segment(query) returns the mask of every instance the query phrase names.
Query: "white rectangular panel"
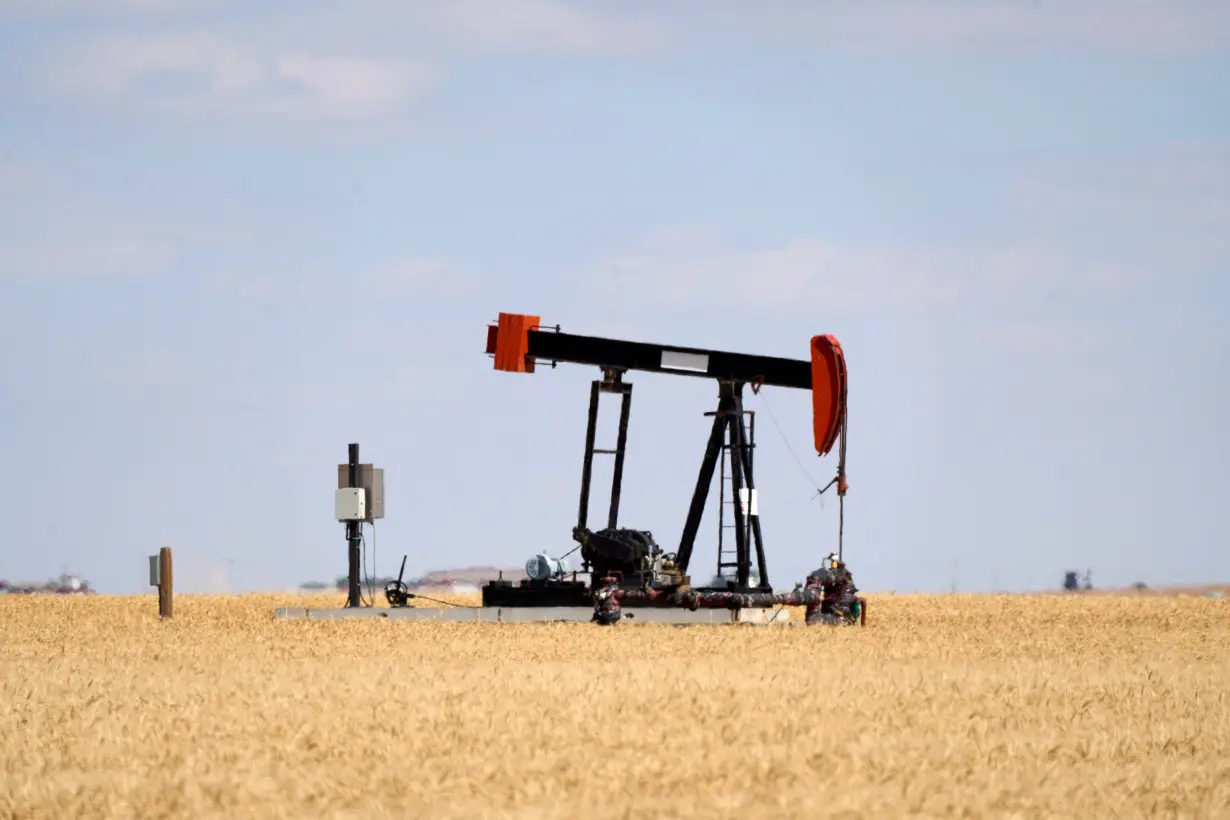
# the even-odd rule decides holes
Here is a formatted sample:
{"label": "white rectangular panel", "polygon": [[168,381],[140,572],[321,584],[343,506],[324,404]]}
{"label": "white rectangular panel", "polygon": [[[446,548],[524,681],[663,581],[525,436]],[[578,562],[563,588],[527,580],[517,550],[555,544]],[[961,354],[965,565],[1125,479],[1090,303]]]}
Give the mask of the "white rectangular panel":
{"label": "white rectangular panel", "polygon": [[691,372],[708,373],[709,364],[708,355],[669,350],[663,350],[661,354],[661,361],[660,366],[664,369],[682,370]]}

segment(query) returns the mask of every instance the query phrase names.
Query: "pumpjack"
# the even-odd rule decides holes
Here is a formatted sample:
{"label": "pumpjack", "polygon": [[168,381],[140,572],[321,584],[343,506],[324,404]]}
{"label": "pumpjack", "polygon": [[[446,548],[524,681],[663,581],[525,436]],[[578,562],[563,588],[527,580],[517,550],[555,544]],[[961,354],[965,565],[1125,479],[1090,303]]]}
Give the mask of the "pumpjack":
{"label": "pumpjack", "polygon": [[[842,502],[847,490],[845,459],[847,380],[846,362],[840,343],[832,334],[811,337],[809,360],[746,354],[570,334],[541,324],[539,315],[500,313],[496,323],[488,325],[486,351],[497,371],[534,374],[539,362],[580,364],[599,368],[603,376],[591,383],[577,522],[571,533],[581,552],[583,581],[559,559],[537,554],[526,565],[528,578],[515,583],[503,578],[490,581],[481,589],[484,607],[589,606],[601,590],[623,589],[642,606],[673,606],[681,594],[722,592],[744,595],[772,593],[757,505],[753,470],[754,416],[743,408],[743,390],[749,385],[754,393],[767,386],[811,391],[816,455],[827,456],[840,439],[837,475],[824,490],[835,485]],[[625,379],[629,370],[713,379],[718,385],[718,408],[704,415],[712,417],[710,433],[677,550],[665,553],[650,531],[619,527],[619,505],[633,383]],[[735,543],[733,557],[719,545],[716,581],[704,586],[692,586],[689,571],[694,545],[720,458],[724,470],[729,456]],[[606,528],[591,530],[588,517],[593,458],[599,454],[614,455],[614,466]],[[617,441],[614,450],[594,448],[600,398],[603,393],[621,396]]]}

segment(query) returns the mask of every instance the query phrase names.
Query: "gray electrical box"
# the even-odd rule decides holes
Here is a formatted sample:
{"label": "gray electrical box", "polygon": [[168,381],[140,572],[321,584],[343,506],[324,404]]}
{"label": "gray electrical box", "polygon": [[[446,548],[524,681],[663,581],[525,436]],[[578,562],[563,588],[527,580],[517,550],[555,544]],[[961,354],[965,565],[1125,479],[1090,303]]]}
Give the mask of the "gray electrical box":
{"label": "gray electrical box", "polygon": [[[367,490],[366,516],[363,520],[368,523],[384,517],[384,489],[383,468],[374,468],[372,464],[360,464],[359,477],[359,485]],[[341,463],[338,467],[338,490],[348,487],[348,480],[349,466]]]}
{"label": "gray electrical box", "polygon": [[155,587],[160,586],[161,578],[160,556],[156,554],[149,556],[149,582],[150,586]]}

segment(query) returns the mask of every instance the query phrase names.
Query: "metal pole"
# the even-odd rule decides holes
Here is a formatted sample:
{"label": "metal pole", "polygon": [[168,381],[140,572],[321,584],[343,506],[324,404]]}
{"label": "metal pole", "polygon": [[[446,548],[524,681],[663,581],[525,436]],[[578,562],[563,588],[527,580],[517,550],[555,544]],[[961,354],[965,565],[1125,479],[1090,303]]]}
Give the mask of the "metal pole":
{"label": "metal pole", "polygon": [[844,499],[846,492],[846,478],[845,469],[848,413],[843,402],[842,425],[840,435],[838,474],[839,518],[838,549],[838,560],[844,562]]}
{"label": "metal pole", "polygon": [[612,488],[608,520],[608,527],[613,530],[617,527],[622,485],[622,480],[629,420],[632,384],[621,383],[621,376],[617,372],[615,382],[619,385],[622,398],[612,480]]}
{"label": "metal pole", "polygon": [[[360,569],[361,563],[360,541],[361,537],[361,521],[346,521],[346,534],[348,550],[348,596],[347,607],[361,607]],[[348,479],[347,486],[352,488],[360,486],[359,443],[350,443],[349,447],[348,460]]]}
{"label": "metal pole", "polygon": [[741,409],[733,398],[727,414],[730,446],[731,482],[733,497],[733,513],[736,541],[736,560],[737,564],[736,589],[740,592],[746,592],[749,584],[751,564],[747,539],[746,519],[750,514],[750,491],[748,491],[748,509],[744,510],[741,494],[749,485],[743,469],[742,450],[743,445],[742,434]]}
{"label": "metal pole", "polygon": [[577,527],[582,530],[586,528],[588,513],[596,428],[599,401],[600,381],[595,380],[591,383],[591,387],[582,475],[582,484],[579,502]]}
{"label": "metal pole", "polygon": [[159,558],[159,612],[160,618],[171,618],[173,614],[173,576],[171,548],[165,546],[160,549]]}
{"label": "metal pole", "polygon": [[680,540],[676,563],[681,572],[687,572],[696,537],[709,493],[711,489],[713,477],[726,434],[727,419],[725,414],[729,407],[728,399],[720,397],[718,411],[706,413],[706,416],[712,415],[714,419],[686,520]]}
{"label": "metal pole", "polygon": [[726,471],[727,451],[724,443],[719,458],[719,495],[718,518],[717,555],[716,577],[725,578],[723,571],[726,567],[724,565],[724,540],[725,518],[725,492],[727,475]]}
{"label": "metal pole", "polygon": [[[744,461],[744,482],[748,490],[749,500],[749,513],[745,520],[747,529],[745,543],[749,544],[748,550],[750,563],[750,553],[753,546],[756,554],[757,567],[762,591],[771,591],[772,587],[768,579],[767,566],[759,515],[751,515],[751,497],[755,490],[755,482],[752,470],[752,453],[754,449],[754,438],[749,442],[746,431],[743,427],[743,412],[741,398],[739,398],[739,413],[736,417],[743,446],[739,451],[740,456]],[[754,412],[751,416],[754,432]]]}

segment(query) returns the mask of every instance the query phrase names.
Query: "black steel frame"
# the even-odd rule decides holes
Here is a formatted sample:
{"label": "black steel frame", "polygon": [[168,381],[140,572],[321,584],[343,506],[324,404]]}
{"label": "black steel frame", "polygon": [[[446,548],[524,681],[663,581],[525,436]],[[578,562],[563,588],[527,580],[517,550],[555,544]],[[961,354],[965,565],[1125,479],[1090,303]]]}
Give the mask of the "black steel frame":
{"label": "black steel frame", "polygon": [[[593,381],[591,387],[577,524],[579,531],[587,527],[592,476],[593,457],[597,454],[610,454],[615,456],[607,527],[613,530],[617,527],[629,416],[633,384],[623,381],[623,369],[606,368],[603,379]],[[617,440],[615,449],[595,449],[596,430],[601,394],[610,393],[622,396]],[[586,563],[585,570],[590,570]]]}
{"label": "black steel frame", "polygon": [[[728,502],[725,496],[727,481],[726,467],[728,460],[728,456],[738,445],[729,439],[734,427],[728,424],[728,437],[720,452],[718,463],[719,504],[718,513],[716,577],[726,577],[725,570],[738,569],[738,553],[736,544],[735,560],[731,561],[724,560],[727,556],[725,533],[726,529],[735,529],[737,525],[725,523],[726,504],[738,505],[742,503],[736,488],[733,498]],[[743,414],[747,419],[748,438],[746,448],[749,470],[754,460],[755,444],[755,411],[744,409]],[[742,529],[745,540],[751,541],[750,514],[744,517],[745,525]],[[754,507],[749,494],[748,510],[749,514]]]}
{"label": "black steel frame", "polygon": [[[770,590],[759,515],[751,515],[750,493],[755,487],[750,442],[742,404],[743,382],[720,381],[718,409],[704,414],[714,419],[676,556],[676,564],[682,573],[687,573],[699,528],[706,506],[719,456],[724,448],[729,448],[731,463],[730,484],[733,496],[736,540],[735,582],[734,589],[741,592]],[[587,526],[594,454],[614,454],[615,460],[607,528],[614,529],[618,526],[618,515],[631,400],[632,384],[623,380],[623,369],[606,368],[603,379],[592,381],[583,464],[577,529],[584,530]],[[600,397],[603,392],[622,394],[618,437],[615,450],[595,449],[595,443]],[[754,545],[759,584],[750,587],[751,549]],[[744,514],[738,495],[743,486],[749,490],[748,516]],[[586,561],[582,570],[587,572],[591,569]],[[721,565],[721,551],[719,546],[719,573]]]}
{"label": "black steel frame", "polygon": [[[643,343],[577,335],[539,329],[528,331],[528,356],[539,360],[598,366],[606,370],[636,370],[746,383],[811,390],[812,384],[810,361],[647,343]],[[664,354],[682,354],[705,359],[705,369],[699,370],[663,365]]]}
{"label": "black steel frame", "polygon": [[[752,459],[742,402],[743,382],[723,381],[719,383],[719,409],[704,415],[714,417],[710,434],[680,541],[676,562],[682,571],[687,571],[721,451],[728,441],[731,460],[731,487],[735,502],[733,506],[736,538],[736,592],[772,590],[768,574],[759,516],[751,514],[750,496],[755,487]],[[757,587],[750,587],[751,549],[755,549],[759,583]],[[748,517],[738,502],[738,490],[745,486],[749,493]],[[753,543],[749,545],[747,536],[749,528]]]}
{"label": "black steel frame", "polygon": [[[736,545],[736,580],[726,588],[741,592],[771,592],[759,515],[752,515],[751,495],[755,488],[751,438],[744,420],[743,391],[745,385],[812,389],[811,365],[809,361],[582,336],[539,328],[529,330],[527,356],[536,361],[563,362],[596,366],[603,369],[603,379],[592,381],[578,512],[578,531],[587,528],[593,460],[595,454],[615,455],[611,497],[607,523],[609,529],[617,529],[632,388],[623,375],[631,370],[716,379],[719,385],[718,408],[704,414],[714,418],[676,555],[676,566],[686,575],[720,455],[725,448],[730,454]],[[515,588],[507,581],[492,582],[484,590],[484,605],[545,606],[574,604],[586,587],[575,579],[547,585],[528,581]],[[595,438],[601,393],[622,395],[619,429],[615,450],[595,448]],[[747,516],[739,502],[738,490],[746,486],[749,496]],[[750,587],[751,562],[754,549],[759,585]],[[719,572],[724,568],[719,546]]]}

